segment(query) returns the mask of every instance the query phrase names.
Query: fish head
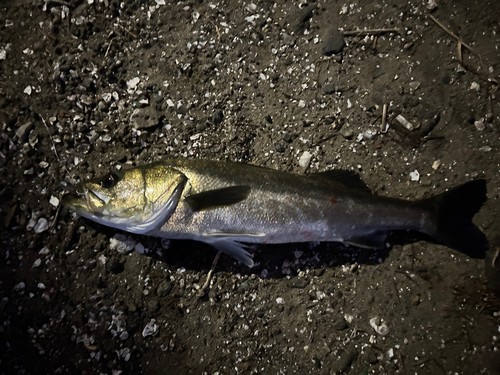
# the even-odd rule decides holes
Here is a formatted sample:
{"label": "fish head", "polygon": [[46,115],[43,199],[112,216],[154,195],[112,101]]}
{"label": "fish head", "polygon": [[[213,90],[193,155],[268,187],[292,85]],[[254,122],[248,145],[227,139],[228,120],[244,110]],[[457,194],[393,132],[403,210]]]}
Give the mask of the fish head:
{"label": "fish head", "polygon": [[181,196],[187,180],[184,174],[159,162],[151,165],[120,171],[111,172],[103,176],[78,184],[74,193],[65,197],[63,203],[79,215],[102,224],[131,232],[144,234],[164,223],[174,211]]}

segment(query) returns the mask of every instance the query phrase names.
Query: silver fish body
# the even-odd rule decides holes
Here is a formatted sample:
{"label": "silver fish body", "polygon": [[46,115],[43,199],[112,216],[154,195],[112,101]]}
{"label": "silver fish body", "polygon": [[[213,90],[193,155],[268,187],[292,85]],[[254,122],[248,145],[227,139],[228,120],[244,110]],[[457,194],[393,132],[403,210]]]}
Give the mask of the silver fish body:
{"label": "silver fish body", "polygon": [[[373,195],[353,172],[335,171],[304,175],[297,175],[246,164],[203,160],[178,159],[162,161],[123,172],[122,176],[115,175],[110,185],[109,176],[81,184],[81,197],[72,197],[65,202],[79,214],[92,220],[130,232],[173,239],[187,239],[205,242],[230,255],[249,266],[254,264],[243,243],[261,243],[266,244],[317,241],[337,241],[368,248],[384,248],[387,232],[394,230],[418,230],[449,246],[476,257],[484,256],[485,236],[470,220],[486,199],[485,184],[483,180],[472,181],[453,190],[423,201],[412,202]],[[140,203],[134,198],[127,204],[127,196],[144,195]],[[105,208],[114,202],[120,202],[117,208]],[[129,178],[128,173],[134,173],[134,178]],[[123,186],[119,185],[124,181],[129,181]],[[135,213],[131,215],[131,206]]]}

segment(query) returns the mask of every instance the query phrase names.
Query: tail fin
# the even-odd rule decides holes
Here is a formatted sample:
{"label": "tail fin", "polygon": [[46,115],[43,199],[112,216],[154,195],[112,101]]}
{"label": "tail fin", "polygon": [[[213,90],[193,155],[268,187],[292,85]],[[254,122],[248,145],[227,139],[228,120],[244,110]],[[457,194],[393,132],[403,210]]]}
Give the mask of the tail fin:
{"label": "tail fin", "polygon": [[459,186],[422,202],[434,212],[437,224],[434,233],[427,233],[432,237],[438,241],[471,257],[476,258],[484,258],[488,245],[486,237],[482,231],[472,223],[473,216],[478,212],[482,205],[486,200],[486,184],[485,180],[475,180]]}

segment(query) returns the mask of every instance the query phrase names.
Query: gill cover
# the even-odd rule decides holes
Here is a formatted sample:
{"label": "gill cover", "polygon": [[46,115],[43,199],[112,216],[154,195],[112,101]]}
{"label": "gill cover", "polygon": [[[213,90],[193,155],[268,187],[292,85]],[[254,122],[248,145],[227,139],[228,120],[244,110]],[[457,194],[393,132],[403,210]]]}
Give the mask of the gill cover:
{"label": "gill cover", "polygon": [[134,168],[129,170],[116,172],[82,183],[78,189],[78,197],[72,196],[65,199],[64,203],[80,215],[104,225],[139,234],[144,234],[160,226],[169,218],[176,208],[187,180],[186,176],[180,172],[159,163],[147,166]]}

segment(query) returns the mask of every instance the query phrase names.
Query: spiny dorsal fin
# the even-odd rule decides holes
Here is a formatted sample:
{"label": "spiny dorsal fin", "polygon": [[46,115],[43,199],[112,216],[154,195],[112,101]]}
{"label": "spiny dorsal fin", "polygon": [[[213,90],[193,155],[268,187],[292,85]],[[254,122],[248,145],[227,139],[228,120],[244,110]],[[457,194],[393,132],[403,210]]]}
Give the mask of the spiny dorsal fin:
{"label": "spiny dorsal fin", "polygon": [[347,170],[337,170],[333,170],[309,175],[315,177],[313,178],[318,178],[335,181],[335,182],[343,184],[347,187],[368,193],[372,193],[371,192],[370,188],[362,181],[360,177],[356,172]]}
{"label": "spiny dorsal fin", "polygon": [[224,188],[206,191],[186,197],[185,200],[193,211],[198,211],[212,209],[224,206],[228,206],[242,201],[247,198],[251,190],[249,186],[233,186]]}

